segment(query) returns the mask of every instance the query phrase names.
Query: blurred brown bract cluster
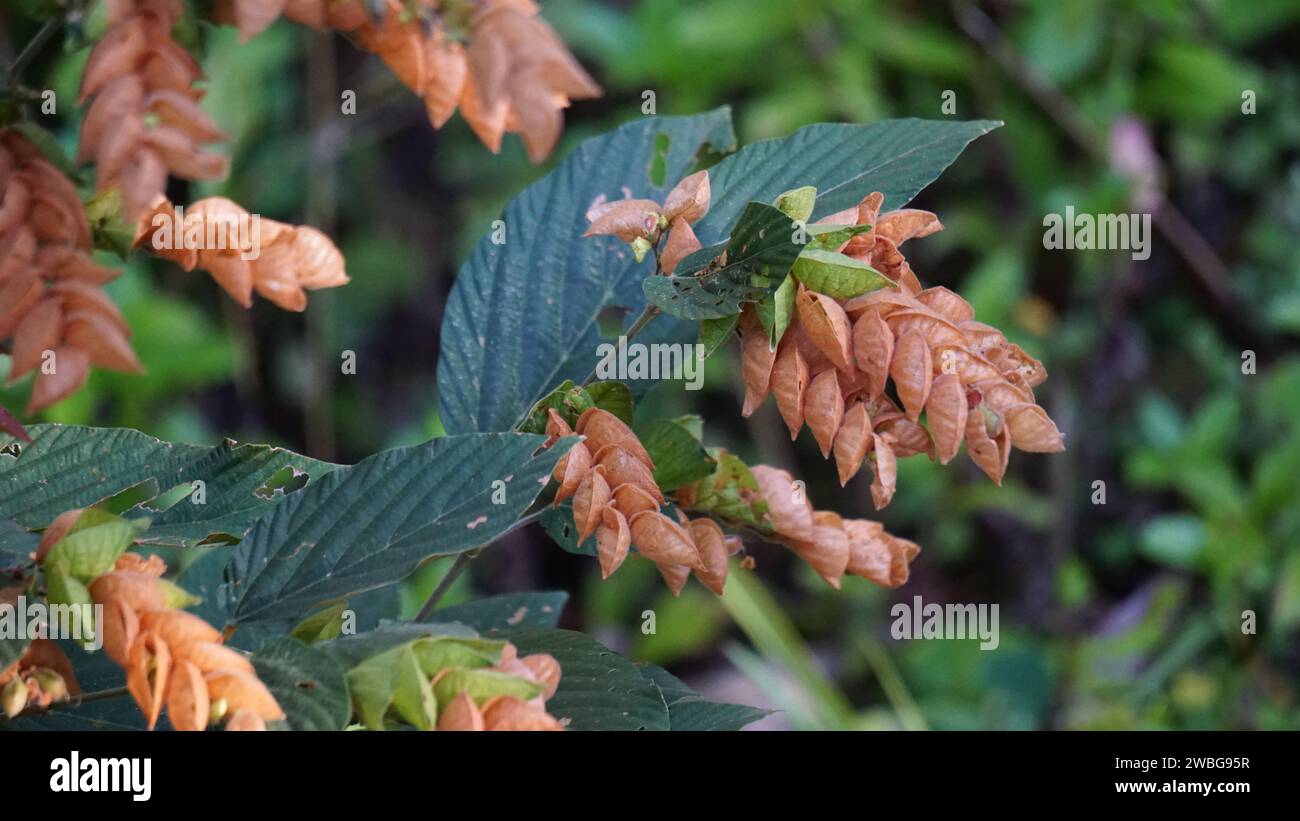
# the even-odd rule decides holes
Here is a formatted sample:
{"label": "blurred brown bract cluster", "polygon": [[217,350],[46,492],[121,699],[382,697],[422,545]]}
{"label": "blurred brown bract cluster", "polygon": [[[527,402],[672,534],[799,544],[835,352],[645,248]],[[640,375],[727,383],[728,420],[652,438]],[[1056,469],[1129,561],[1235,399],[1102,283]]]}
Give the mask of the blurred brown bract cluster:
{"label": "blurred brown bract cluster", "polygon": [[[873,227],[845,242],[838,251],[873,266],[897,285],[842,301],[799,285],[792,320],[775,352],[768,343],[768,335],[751,308],[741,318],[743,373],[746,389],[744,414],[749,416],[771,392],[793,439],[807,423],[826,458],[834,452],[841,484],[847,483],[869,457],[873,466],[872,497],[877,510],[889,504],[896,489],[896,459],[923,453],[946,464],[966,441],[969,455],[999,485],[1012,447],[1035,452],[1062,451],[1064,439],[1048,415],[1035,401],[1032,389],[1047,377],[1042,364],[1008,341],[999,330],[975,321],[971,305],[945,287],[923,289],[898,247],[909,239],[925,236],[943,228],[933,213],[908,209],[878,214],[883,197],[875,192],[854,209],[829,216],[821,223]],[[898,401],[884,392],[892,379]]]}
{"label": "blurred brown bract cluster", "polygon": [[[80,690],[69,660],[56,643],[50,639],[40,638],[31,641],[21,657],[0,672],[0,710],[7,718],[13,718],[28,707],[45,708],[52,704],[80,694]],[[14,607],[22,587],[0,589],[0,605]]]}
{"label": "blurred brown bract cluster", "polygon": [[[564,725],[546,711],[545,704],[557,691],[562,672],[558,661],[550,654],[536,654],[520,657],[515,646],[507,641],[502,652],[501,660],[489,669],[526,680],[542,687],[541,693],[529,700],[507,695],[494,696],[483,700],[476,699],[470,692],[462,691],[439,711],[437,729],[459,731],[558,731],[564,729]],[[432,682],[436,686],[441,679],[450,674],[450,670],[442,670],[433,676]]]}
{"label": "blurred brown bract cluster", "polygon": [[143,370],[129,342],[130,332],[120,312],[101,288],[120,273],[95,263],[92,256],[91,230],[74,185],[17,131],[0,132],[0,261],[0,342],[12,336],[10,384],[33,371],[38,371],[27,409],[32,414],[77,391],[85,382],[91,365],[120,371],[139,372]]}
{"label": "blurred brown bract cluster", "polygon": [[123,214],[129,223],[165,191],[168,174],[190,180],[224,179],[229,163],[227,156],[202,149],[202,145],[228,139],[199,105],[204,92],[194,86],[204,75],[198,63],[170,34],[183,11],[181,0],[108,0],[108,30],[91,52],[82,80],[79,103],[91,100],[83,121],[78,159],[97,163],[99,190],[117,188],[121,193]]}
{"label": "blurred brown bract cluster", "polygon": [[[265,730],[267,721],[285,718],[284,712],[256,673],[247,656],[224,645],[221,633],[201,618],[169,605],[169,593],[177,589],[160,579],[166,568],[160,557],[126,553],[119,557],[113,570],[94,578],[87,587],[92,601],[104,609],[100,629],[105,653],[126,671],[127,688],[153,729],[165,705],[171,725],[178,730],[202,730],[222,720],[227,730]],[[75,522],[80,510],[63,514],[47,530],[41,546],[57,543]]]}
{"label": "blurred brown bract cluster", "polygon": [[552,29],[539,17],[539,7],[530,0],[388,0],[380,5],[383,13],[376,19],[362,0],[224,0],[219,16],[237,26],[244,40],[260,32],[280,15],[317,29],[331,28],[350,34],[361,47],[380,56],[401,82],[424,100],[431,125],[440,129],[459,107],[462,116],[489,149],[498,153],[505,133],[520,133],[531,161],[542,162],[553,149],[563,129],[563,111],[573,99],[598,98],[602,91],[573,57]]}
{"label": "blurred brown bract cluster", "polygon": [[[343,256],[325,234],[309,226],[294,226],[253,215],[231,200],[220,197],[204,198],[179,211],[166,197],[158,197],[138,222],[134,248],[143,248],[172,261],[189,271],[199,268],[207,271],[243,308],[251,307],[254,290],[283,309],[302,312],[307,306],[306,291],[340,286],[348,283]],[[185,234],[203,239],[198,243],[183,242]],[[208,242],[214,236],[221,241]]]}

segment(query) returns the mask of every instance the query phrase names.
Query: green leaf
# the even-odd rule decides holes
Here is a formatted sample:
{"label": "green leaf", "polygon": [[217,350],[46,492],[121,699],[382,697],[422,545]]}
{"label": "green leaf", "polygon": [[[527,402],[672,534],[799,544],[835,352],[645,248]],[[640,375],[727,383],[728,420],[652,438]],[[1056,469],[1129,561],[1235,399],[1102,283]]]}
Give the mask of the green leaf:
{"label": "green leaf", "polygon": [[729,316],[704,320],[700,321],[699,344],[703,346],[704,359],[710,356],[720,347],[730,340],[738,324],[739,314]]}
{"label": "green leaf", "polygon": [[471,669],[490,666],[500,662],[505,645],[503,641],[449,637],[436,637],[415,640],[411,645],[423,671],[430,677],[439,671],[451,667]]}
{"label": "green leaf", "polygon": [[253,528],[234,551],[227,572],[226,603],[229,624],[294,618],[319,603],[395,583],[429,556],[455,554],[486,544],[505,532],[535,500],[557,461],[577,439],[569,437],[542,451],[543,437],[531,434],[498,433],[444,437],[425,444],[380,452],[349,468],[340,468],[289,497]]}
{"label": "green leaf", "polygon": [[521,656],[536,653],[549,653],[560,663],[562,674],[557,693],[547,701],[547,711],[558,719],[568,721],[569,730],[667,730],[670,726],[667,706],[656,685],[642,674],[636,665],[583,634],[565,630],[512,630],[503,634],[516,645]]}
{"label": "green leaf", "polygon": [[748,200],[771,201],[787,189],[814,185],[818,190],[813,219],[855,206],[872,191],[882,191],[886,209],[901,208],[957,158],[971,141],[1002,125],[997,121],[941,121],[899,118],[870,124],[813,124],[788,136],[752,144],[718,163],[710,172],[712,199],[710,211],[696,228],[701,238],[714,235]]}
{"label": "green leaf", "polygon": [[89,508],[82,512],[64,537],[51,547],[45,558],[44,564],[47,574],[56,572],[78,581],[85,582],[112,569],[118,557],[130,547],[134,539],[148,527],[148,520],[128,520],[95,508]]}
{"label": "green leaf", "polygon": [[792,318],[797,292],[797,284],[792,274],[787,276],[779,287],[764,299],[756,304],[756,314],[768,335],[769,349],[775,351]]}
{"label": "green leaf", "polygon": [[463,692],[468,693],[475,702],[481,706],[486,700],[500,696],[510,696],[525,701],[532,699],[542,692],[543,686],[513,675],[495,670],[477,670],[451,669],[442,676],[434,686],[434,692],[439,703],[446,704]]}
{"label": "green leaf", "polygon": [[813,224],[807,226],[806,230],[810,237],[807,247],[827,250],[836,251],[855,236],[871,231],[872,225],[853,225]]}
{"label": "green leaf", "polygon": [[709,701],[691,689],[683,682],[662,668],[651,664],[640,664],[641,672],[658,687],[669,710],[670,729],[674,731],[734,731],[769,715],[770,711],[744,705]]}
{"label": "green leaf", "polygon": [[[586,211],[599,198],[637,197],[662,201],[670,188],[692,171],[706,144],[724,151],[734,148],[729,111],[725,108],[693,117],[641,117],[609,133],[585,141],[548,175],[511,201],[502,217],[509,229],[509,241],[498,246],[484,236],[457,276],[444,317],[437,374],[440,419],[450,433],[511,430],[554,385],[566,379],[580,382],[593,368],[592,353],[602,341],[597,317],[609,306],[639,307],[645,303],[640,290],[647,266],[635,263],[625,244],[612,237],[582,238],[587,228]],[[662,185],[649,179],[648,170],[656,142],[663,148]]]}
{"label": "green leaf", "polygon": [[605,410],[615,415],[626,424],[631,425],[633,416],[634,403],[631,391],[626,384],[616,381],[593,382],[585,388],[587,393],[595,407]]}
{"label": "green leaf", "polygon": [[809,247],[805,249],[793,266],[792,275],[809,288],[839,300],[848,299],[866,292],[884,287],[898,287],[891,281],[868,264],[834,251]]}
{"label": "green leaf", "polygon": [[346,677],[354,708],[366,726],[373,730],[386,729],[385,717],[391,712],[418,729],[426,730],[434,727],[437,719],[437,701],[428,677],[424,675],[411,644],[404,644],[370,658],[348,671]]}
{"label": "green leaf", "polygon": [[556,627],[569,594],[563,591],[546,591],[493,596],[436,610],[430,620],[437,622],[458,622],[482,631],[532,627]]}
{"label": "green leaf", "polygon": [[349,609],[346,598],[329,604],[319,611],[309,616],[296,625],[289,634],[307,645],[336,638],[341,634],[345,612]]}
{"label": "green leaf", "polygon": [[745,302],[759,302],[779,287],[803,249],[796,240],[794,225],[789,217],[776,208],[761,202],[750,202],[737,223],[726,246],[726,258],[720,257],[717,246],[703,249],[689,256],[679,264],[678,269],[687,273],[668,276],[653,276],[646,279],[643,288],[647,300],[672,315],[687,319],[705,319],[725,317],[738,313]]}
{"label": "green leaf", "polygon": [[807,222],[813,212],[817,196],[817,189],[813,186],[805,186],[784,192],[775,199],[774,205],[793,220],[797,222]]}
{"label": "green leaf", "polygon": [[448,638],[471,640],[478,638],[477,633],[468,626],[454,623],[406,623],[384,622],[374,630],[321,643],[317,646],[334,657],[344,669],[350,669],[383,652],[421,640]]}
{"label": "green leaf", "polygon": [[162,512],[143,510],[152,520],[149,532],[140,537],[141,543],[189,547],[216,536],[234,541],[242,537],[255,521],[285,498],[282,492],[259,493],[269,478],[288,466],[314,479],[337,467],[274,447],[237,444],[229,440],[214,448],[168,443],[136,431],[59,425],[35,425],[31,430],[33,442],[25,445],[0,434],[0,449],[9,444],[18,446],[19,456],[0,455],[0,518],[10,518],[27,528],[43,528],[66,510],[92,506],[138,484],[149,483],[151,499],[176,487],[204,481],[203,504],[196,504],[190,495]]}
{"label": "green leaf", "polygon": [[671,420],[660,420],[636,431],[655,465],[654,480],[664,492],[670,492],[683,485],[710,475],[715,467],[715,463],[692,433],[685,427]]}
{"label": "green leaf", "polygon": [[90,604],[92,600],[87,588],[83,583],[60,566],[52,566],[45,571],[46,591],[46,598],[51,605],[77,605]]}
{"label": "green leaf", "polygon": [[327,653],[288,636],[269,641],[258,648],[251,659],[259,678],[267,687],[285,712],[290,727],[295,730],[341,730],[348,724],[352,711],[347,681],[343,668]]}
{"label": "green leaf", "polygon": [[770,525],[766,520],[768,509],[762,498],[756,481],[748,467],[740,458],[720,448],[709,450],[716,463],[716,468],[711,475],[699,481],[693,488],[693,500],[689,506],[689,510],[712,513],[729,521],[757,528],[764,531],[770,531]]}

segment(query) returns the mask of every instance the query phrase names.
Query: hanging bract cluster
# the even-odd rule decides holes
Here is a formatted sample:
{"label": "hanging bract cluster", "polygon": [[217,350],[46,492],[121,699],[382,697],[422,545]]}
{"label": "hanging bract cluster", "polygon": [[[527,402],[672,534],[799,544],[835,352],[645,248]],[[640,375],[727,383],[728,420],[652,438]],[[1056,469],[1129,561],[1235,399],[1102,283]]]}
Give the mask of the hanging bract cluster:
{"label": "hanging bract cluster", "polygon": [[[459,106],[462,116],[490,151],[499,152],[505,132],[520,133],[530,158],[539,163],[551,153],[563,129],[563,111],[572,100],[599,97],[602,91],[577,62],[551,28],[539,18],[539,7],[530,0],[385,0],[376,5],[359,0],[224,0],[220,17],[238,27],[243,40],[261,32],[280,15],[317,29],[334,29],[352,36],[359,46],[380,56],[402,83],[423,98],[432,127],[442,128]],[[376,17],[371,10],[377,5],[382,12]]]}

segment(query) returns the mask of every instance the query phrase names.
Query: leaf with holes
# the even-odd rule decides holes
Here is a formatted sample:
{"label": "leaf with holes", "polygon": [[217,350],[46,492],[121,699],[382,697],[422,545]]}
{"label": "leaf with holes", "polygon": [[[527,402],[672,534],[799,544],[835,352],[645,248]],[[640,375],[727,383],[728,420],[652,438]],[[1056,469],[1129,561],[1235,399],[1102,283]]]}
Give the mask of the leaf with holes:
{"label": "leaf with holes", "polygon": [[778,208],[761,202],[751,202],[744,210],[725,247],[724,257],[717,246],[702,249],[682,260],[677,269],[685,274],[648,277],[642,287],[647,300],[669,314],[686,319],[715,319],[737,314],[744,303],[762,300],[780,286],[802,250],[793,221]]}
{"label": "leaf with holes", "polygon": [[[284,499],[291,488],[324,475],[337,466],[274,447],[238,444],[228,440],[213,448],[165,442],[136,431],[59,425],[39,425],[31,427],[32,443],[16,443],[19,456],[0,455],[0,518],[9,518],[28,528],[43,528],[66,510],[94,505],[130,489],[147,505],[139,512],[153,520],[149,531],[140,538],[146,544],[190,547],[209,539],[239,540],[258,519]],[[148,509],[149,502],[181,486],[193,488],[163,510]],[[8,438],[0,435],[0,447]]]}

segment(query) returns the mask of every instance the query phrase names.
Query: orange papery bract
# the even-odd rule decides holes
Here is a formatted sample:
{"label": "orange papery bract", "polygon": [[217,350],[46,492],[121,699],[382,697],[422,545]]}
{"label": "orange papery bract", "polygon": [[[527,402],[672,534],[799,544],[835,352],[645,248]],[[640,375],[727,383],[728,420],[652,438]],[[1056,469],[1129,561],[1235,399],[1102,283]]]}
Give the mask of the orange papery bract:
{"label": "orange papery bract", "polygon": [[471,696],[466,692],[460,692],[450,702],[439,710],[437,729],[451,731],[482,731],[486,729],[483,714]]}
{"label": "orange papery bract", "polygon": [[813,568],[823,579],[835,589],[839,589],[850,558],[850,544],[838,515],[828,511],[818,511],[813,514],[814,525],[811,538],[806,540],[793,539],[789,542],[791,549]]}
{"label": "orange papery bract", "polygon": [[710,590],[718,595],[722,595],[727,576],[729,552],[725,540],[725,535],[720,526],[711,518],[696,518],[689,521],[689,531],[700,556],[702,566],[694,571],[697,578]]}
{"label": "orange papery bract", "polygon": [[968,452],[971,458],[995,484],[1000,485],[1008,463],[1010,447],[1010,437],[1005,424],[997,412],[980,406],[971,410],[968,416],[966,428],[966,439]]}
{"label": "orange papery bract", "polygon": [[629,520],[632,542],[643,556],[659,565],[677,565],[692,569],[702,569],[700,554],[689,533],[684,527],[658,511],[643,511],[632,516]]}
{"label": "orange papery bract", "polygon": [[845,404],[835,369],[821,371],[811,382],[806,393],[804,411],[805,420],[819,445],[824,458],[829,457],[830,451],[844,414]]}
{"label": "orange papery bract", "polygon": [[833,446],[840,485],[844,486],[859,470],[863,461],[873,444],[872,423],[865,404],[857,402],[844,413],[841,425],[835,437]]}
{"label": "orange papery bract", "polygon": [[608,505],[603,512],[602,523],[596,530],[598,558],[601,566],[602,579],[606,579],[622,565],[628,555],[631,543],[631,530],[623,511]]}
{"label": "orange papery bract", "polygon": [[752,309],[747,308],[739,320],[739,326],[742,336],[742,376],[745,387],[745,396],[742,416],[748,417],[759,407],[769,393],[771,376],[778,353],[769,346],[768,335]]}
{"label": "orange papery bract", "polygon": [[590,452],[583,442],[579,442],[574,444],[566,454],[560,458],[555,467],[552,475],[559,483],[552,505],[557,505],[574,494],[580,484],[592,467],[592,457]]}
{"label": "orange papery bract", "polygon": [[836,368],[847,369],[853,367],[853,358],[850,323],[844,309],[832,298],[800,286],[796,300],[799,324],[809,339],[817,348]]}
{"label": "orange papery bract", "polygon": [[252,708],[259,721],[247,722],[251,728],[265,729],[265,721],[285,718],[277,702],[259,679],[251,662],[246,655],[223,645],[221,632],[196,615],[168,607],[166,590],[160,577],[165,568],[158,556],[144,557],[128,552],[117,559],[114,570],[92,579],[87,586],[92,602],[103,607],[103,637],[106,654],[125,669],[128,690],[144,714],[151,729],[155,726],[165,704],[173,727],[179,730],[203,730],[211,720],[221,719],[210,710],[219,703],[232,714],[242,708]]}
{"label": "orange papery bract", "polygon": [[614,487],[612,491],[613,505],[626,516],[629,517],[643,511],[657,511],[660,503],[648,492],[642,488],[632,483],[624,483]]}
{"label": "orange papery bract", "polygon": [[857,368],[866,375],[866,398],[875,398],[884,392],[894,354],[894,337],[890,328],[878,313],[869,311],[857,319],[853,326],[852,341]]}
{"label": "orange papery bract", "polygon": [[889,438],[880,434],[873,434],[873,464],[874,474],[870,489],[874,505],[877,510],[882,509],[889,504],[895,492],[897,476],[896,456]]}
{"label": "orange papery bract", "polygon": [[585,542],[596,530],[603,520],[603,514],[611,498],[611,490],[605,479],[605,467],[598,465],[588,472],[576,490],[573,497],[573,507],[574,523],[579,532],[578,543]]}
{"label": "orange papery bract", "polygon": [[692,574],[692,567],[668,563],[656,563],[656,567],[669,590],[675,596],[679,596]]}
{"label": "orange papery bract", "polygon": [[595,454],[594,461],[605,468],[607,480],[612,488],[626,483],[634,485],[651,495],[660,505],[664,500],[663,495],[653,478],[653,473],[646,463],[617,445],[606,445]]}
{"label": "orange papery bract", "polygon": [[666,240],[660,255],[660,264],[664,274],[673,274],[679,262],[691,254],[701,249],[702,245],[690,224],[684,219],[676,219],[672,223]]}
{"label": "orange papery bract", "polygon": [[543,707],[533,705],[511,696],[498,696],[487,701],[483,706],[482,711],[485,731],[554,731],[563,730],[563,725],[556,719],[548,714]]}
{"label": "orange papery bract", "polygon": [[577,434],[585,436],[588,444],[593,453],[599,453],[605,446],[615,446],[635,457],[653,472],[655,465],[639,439],[623,421],[608,411],[598,408],[590,408],[580,415],[575,428]]}
{"label": "orange papery bract", "polygon": [[751,467],[751,472],[755,479],[763,499],[767,504],[772,526],[776,533],[790,538],[805,539],[812,538],[814,524],[812,507],[802,489],[794,484],[793,477],[786,471],[764,465]]}
{"label": "orange papery bract", "polygon": [[965,435],[966,423],[969,408],[965,389],[955,374],[943,373],[934,378],[925,411],[931,434],[933,435],[937,457],[941,464],[946,464],[957,455]]}
{"label": "orange papery bract", "polygon": [[774,363],[771,376],[771,388],[776,397],[777,407],[788,428],[792,440],[796,438],[804,422],[804,396],[809,380],[809,368],[797,345],[791,340],[784,340]]}
{"label": "orange papery bract", "polygon": [[908,418],[914,421],[918,419],[924,408],[929,395],[933,374],[933,368],[931,352],[925,337],[921,333],[911,332],[898,338],[890,368],[890,375],[897,388]]}

